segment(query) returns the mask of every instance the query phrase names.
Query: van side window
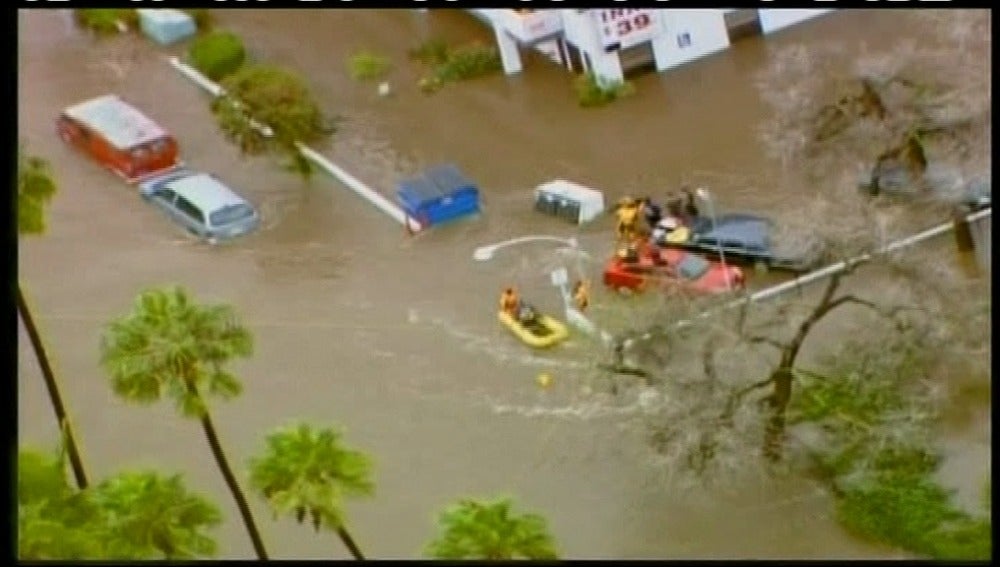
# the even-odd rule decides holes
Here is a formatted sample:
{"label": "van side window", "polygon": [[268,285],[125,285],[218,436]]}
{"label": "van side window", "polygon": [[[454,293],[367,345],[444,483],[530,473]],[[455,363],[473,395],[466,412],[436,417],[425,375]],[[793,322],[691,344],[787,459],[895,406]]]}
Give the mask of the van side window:
{"label": "van side window", "polygon": [[205,223],[204,216],[200,210],[188,200],[183,197],[178,197],[176,204],[177,209],[198,222]]}
{"label": "van side window", "polygon": [[173,203],[175,195],[174,191],[168,188],[164,188],[157,190],[154,194],[155,197],[164,201],[167,203]]}

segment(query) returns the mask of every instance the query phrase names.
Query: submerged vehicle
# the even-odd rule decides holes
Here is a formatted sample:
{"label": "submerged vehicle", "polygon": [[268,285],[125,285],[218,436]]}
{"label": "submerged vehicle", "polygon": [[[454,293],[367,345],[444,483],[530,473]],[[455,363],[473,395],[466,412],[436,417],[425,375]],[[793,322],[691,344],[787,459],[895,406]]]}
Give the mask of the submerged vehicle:
{"label": "submerged vehicle", "polygon": [[174,137],[157,123],[137,109],[115,95],[104,95],[70,106],[61,112],[56,122],[57,132],[66,143],[80,149],[104,167],[133,184],[142,179],[179,166],[178,145]]}
{"label": "submerged vehicle", "polygon": [[139,186],[141,196],[157,207],[174,221],[193,235],[210,243],[232,239],[252,232],[259,227],[260,219],[258,212],[250,203],[229,188],[213,175],[179,168],[160,176],[141,182]]}
{"label": "submerged vehicle", "polygon": [[655,241],[658,246],[680,249],[698,253],[714,259],[723,257],[727,263],[746,263],[762,269],[775,269],[796,272],[804,272],[817,267],[822,259],[822,247],[819,241],[806,235],[778,238],[773,221],[761,216],[740,213],[722,215],[716,218],[695,217],[688,226],[680,228],[684,238],[673,238],[673,232]]}
{"label": "submerged vehicle", "polygon": [[[666,289],[677,288],[699,294],[714,294],[740,290],[745,287],[745,277],[743,271],[738,267],[707,260],[696,254],[675,248],[664,248],[658,251],[648,246],[632,263],[619,256],[612,257],[605,266],[603,280],[606,286],[616,290],[642,291],[652,285],[657,285]],[[659,254],[659,258],[654,257],[653,254]]]}
{"label": "submerged vehicle", "polygon": [[567,327],[562,323],[552,317],[536,312],[530,305],[522,305],[517,316],[503,310],[498,311],[498,320],[519,339],[526,344],[534,348],[545,348],[550,347],[566,339],[569,334]]}

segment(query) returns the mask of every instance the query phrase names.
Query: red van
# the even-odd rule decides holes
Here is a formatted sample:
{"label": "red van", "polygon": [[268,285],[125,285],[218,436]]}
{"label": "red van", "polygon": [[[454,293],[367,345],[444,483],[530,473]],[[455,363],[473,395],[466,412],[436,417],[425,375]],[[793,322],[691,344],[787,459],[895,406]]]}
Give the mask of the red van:
{"label": "red van", "polygon": [[179,165],[178,146],[174,137],[155,122],[115,95],[104,95],[66,108],[57,119],[57,131],[65,142],[83,149],[105,167],[118,174],[131,183]]}

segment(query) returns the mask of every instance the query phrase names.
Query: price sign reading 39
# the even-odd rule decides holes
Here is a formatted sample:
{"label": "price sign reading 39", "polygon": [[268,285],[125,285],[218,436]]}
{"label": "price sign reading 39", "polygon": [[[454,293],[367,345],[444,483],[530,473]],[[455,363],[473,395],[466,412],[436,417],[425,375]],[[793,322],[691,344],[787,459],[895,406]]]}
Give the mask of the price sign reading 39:
{"label": "price sign reading 39", "polygon": [[602,10],[593,10],[602,43],[605,48],[618,44],[622,48],[628,48],[652,38],[658,32],[658,21],[656,10],[644,9],[606,9]]}

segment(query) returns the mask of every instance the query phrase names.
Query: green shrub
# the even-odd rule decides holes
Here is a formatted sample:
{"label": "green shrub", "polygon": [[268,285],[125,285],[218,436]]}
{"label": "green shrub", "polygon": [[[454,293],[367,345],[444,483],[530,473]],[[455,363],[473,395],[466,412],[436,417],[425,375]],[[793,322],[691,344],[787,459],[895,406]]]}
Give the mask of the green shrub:
{"label": "green shrub", "polygon": [[498,50],[494,47],[475,43],[450,49],[444,41],[432,38],[410,51],[410,57],[431,66],[431,73],[420,80],[419,86],[424,93],[432,93],[443,87],[446,83],[472,79],[496,73],[502,70],[502,63]]}
{"label": "green shrub", "polygon": [[991,552],[991,533],[989,519],[973,518],[952,506],[950,494],[932,481],[928,475],[891,470],[883,473],[868,487],[848,490],[837,503],[837,514],[840,522],[850,531],[864,538],[890,544],[934,559],[955,560],[974,560],[989,559]]}
{"label": "green shrub", "polygon": [[210,11],[207,9],[182,9],[182,11],[188,14],[193,20],[200,32],[206,32],[211,30],[212,26],[212,17]]}
{"label": "green shrub", "polygon": [[348,65],[352,78],[356,80],[376,80],[385,76],[391,70],[391,64],[388,58],[371,52],[362,51],[353,55],[349,58]]}
{"label": "green shrub", "polygon": [[[934,405],[918,385],[932,366],[927,361],[936,354],[920,337],[907,334],[874,345],[846,342],[835,357],[825,358],[823,374],[800,370],[796,376],[800,383],[789,416],[791,423],[811,422],[822,427],[826,438],[814,448],[819,476],[835,487],[837,520],[848,530],[859,537],[902,548],[924,557],[947,560],[989,559],[991,550],[989,517],[975,517],[955,505],[952,493],[934,481],[941,457],[926,440],[937,413]],[[911,416],[909,423],[900,423],[901,416]]]}
{"label": "green shrub", "polygon": [[502,64],[498,50],[494,47],[477,44],[472,44],[457,48],[446,55],[445,60],[436,66],[434,74],[442,83],[473,79],[496,73],[502,70]]}
{"label": "green shrub", "polygon": [[[325,116],[311,92],[307,81],[296,73],[273,65],[248,65],[222,80],[222,86],[230,96],[216,99],[212,104],[212,109],[225,135],[240,148],[243,153],[251,155],[271,150],[294,157],[298,154],[297,142],[311,145],[325,141],[335,130],[335,124]],[[269,126],[273,132],[273,136],[265,137],[251,124],[248,118]]]}
{"label": "green shrub", "polygon": [[220,80],[232,74],[240,68],[246,59],[246,53],[242,40],[236,35],[230,32],[218,31],[198,37],[191,44],[188,55],[188,59],[193,66],[209,78],[215,81]]}
{"label": "green shrub", "polygon": [[413,59],[429,65],[440,65],[447,61],[449,52],[448,46],[446,42],[438,38],[432,38],[425,41],[412,49],[408,51],[409,56]]}
{"label": "green shrub", "polygon": [[607,84],[602,84],[593,73],[586,73],[575,78],[573,84],[580,106],[585,107],[594,107],[603,106],[623,97],[630,95],[635,91],[632,84],[628,82],[618,82]]}
{"label": "green shrub", "polygon": [[119,21],[130,29],[135,29],[138,23],[138,13],[133,9],[76,9],[73,14],[77,24],[100,35],[110,35],[120,32],[118,27]]}

